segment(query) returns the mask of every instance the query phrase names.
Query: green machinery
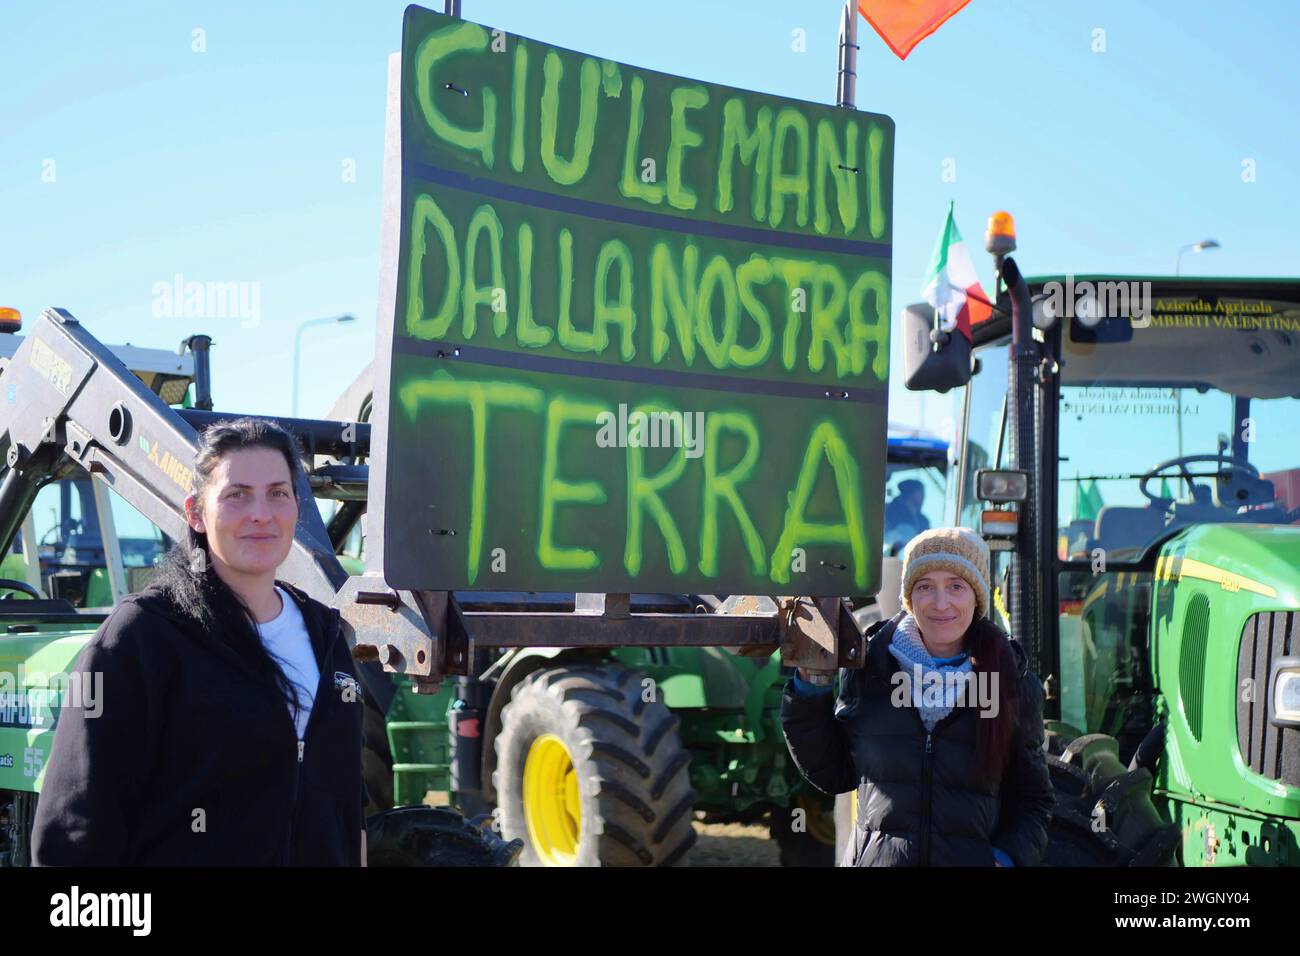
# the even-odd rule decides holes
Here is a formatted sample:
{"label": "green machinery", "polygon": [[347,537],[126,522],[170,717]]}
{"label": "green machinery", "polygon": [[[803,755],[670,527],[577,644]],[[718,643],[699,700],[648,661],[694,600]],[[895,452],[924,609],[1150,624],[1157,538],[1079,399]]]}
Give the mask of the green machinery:
{"label": "green machinery", "polygon": [[[1300,865],[1300,629],[1300,447],[1293,436],[1300,417],[1300,280],[1108,276],[1022,277],[1008,253],[1015,245],[1009,215],[996,215],[987,242],[1000,271],[998,303],[988,320],[975,325],[973,363],[961,336],[908,349],[908,387],[957,388],[961,441],[950,520],[982,530],[995,551],[996,607],[1046,683],[1049,761],[1059,796],[1048,862],[1060,864]],[[933,323],[929,307],[913,305],[904,316],[904,342]]]}
{"label": "green machinery", "polygon": [[[0,473],[0,538],[6,551],[0,585],[0,865],[24,865],[30,861],[30,832],[60,710],[68,705],[92,708],[100,688],[69,673],[79,652],[121,596],[146,586],[159,556],[184,533],[182,501],[188,489],[198,427],[236,415],[211,411],[206,335],[187,338],[181,353],[102,345],[68,312],[50,308],[24,337],[12,319],[0,331],[0,436],[4,465]],[[417,809],[370,818],[371,862],[404,865],[436,861],[486,865],[507,865],[519,850],[449,810]],[[315,507],[303,507],[293,547],[279,574],[325,602],[332,602],[347,574],[333,551],[331,532]],[[281,418],[308,452],[336,458],[368,447],[368,425]],[[365,500],[366,472],[347,466],[310,466],[298,489],[300,499]],[[392,689],[377,665],[364,663],[358,668],[368,693]],[[365,621],[348,622],[353,644],[380,639]]]}

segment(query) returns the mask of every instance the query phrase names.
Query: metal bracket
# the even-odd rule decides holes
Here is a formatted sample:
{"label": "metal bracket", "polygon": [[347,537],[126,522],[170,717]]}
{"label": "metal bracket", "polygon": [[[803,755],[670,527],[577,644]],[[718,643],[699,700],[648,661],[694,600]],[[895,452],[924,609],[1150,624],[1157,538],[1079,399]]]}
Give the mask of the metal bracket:
{"label": "metal bracket", "polygon": [[862,666],[865,648],[865,635],[853,617],[851,604],[844,598],[785,597],[781,599],[779,616],[782,663],[787,666],[802,667],[815,671],[832,671],[838,668],[857,668]]}

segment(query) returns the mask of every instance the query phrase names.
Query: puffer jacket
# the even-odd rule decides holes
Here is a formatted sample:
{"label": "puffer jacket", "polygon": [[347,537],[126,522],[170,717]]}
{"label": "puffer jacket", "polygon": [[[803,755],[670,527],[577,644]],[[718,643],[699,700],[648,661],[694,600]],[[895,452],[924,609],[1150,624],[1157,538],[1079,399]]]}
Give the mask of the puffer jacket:
{"label": "puffer jacket", "polygon": [[233,650],[178,611],[157,584],[124,598],[81,652],[73,670],[102,674],[102,714],[70,706],[58,712],[55,737],[38,802],[33,831],[33,862],[40,866],[358,866],[366,799],[361,760],[364,703],[338,613],[287,582],[276,582],[299,606],[318,662],[320,680],[302,743],[281,693]]}
{"label": "puffer jacket", "polygon": [[977,708],[957,706],[928,733],[915,706],[893,706],[894,675],[901,667],[888,648],[899,616],[869,629],[866,659],[862,668],[840,670],[840,694],[800,695],[789,681],[783,693],[782,721],[789,751],[798,768],[813,785],[829,795],[857,790],[857,825],[839,866],[994,866],[994,846],[1007,854],[1016,866],[1039,865],[1046,849],[1054,796],[1043,752],[1043,690],[1021,647],[986,618],[976,626],[994,629],[1011,647],[1018,678],[1018,711],[1012,751],[999,787],[984,784],[976,770],[976,739],[979,715]]}

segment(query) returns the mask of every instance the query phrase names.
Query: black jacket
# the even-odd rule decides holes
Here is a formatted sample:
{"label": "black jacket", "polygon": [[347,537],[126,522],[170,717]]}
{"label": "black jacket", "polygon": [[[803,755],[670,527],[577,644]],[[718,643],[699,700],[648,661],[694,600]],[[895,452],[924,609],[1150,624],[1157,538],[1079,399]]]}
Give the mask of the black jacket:
{"label": "black jacket", "polygon": [[[813,785],[830,795],[857,789],[857,826],[840,865],[869,866],[994,866],[993,846],[1008,854],[1016,866],[1039,865],[1046,848],[1054,796],[1043,752],[1043,691],[1017,642],[1011,642],[1018,675],[1019,710],[1012,753],[999,787],[982,784],[976,771],[976,731],[980,716],[976,708],[957,706],[928,735],[915,706],[892,706],[893,676],[901,667],[888,649],[897,619],[873,625],[863,668],[840,670],[840,695],[800,696],[788,682],[782,697],[782,721],[788,747],[797,766]],[[986,618],[978,626],[996,629],[1003,641],[1006,635]]]}
{"label": "black jacket", "polygon": [[156,585],[124,598],[83,649],[72,670],[102,673],[102,713],[91,717],[83,707],[62,709],[38,802],[33,835],[33,861],[38,865],[359,865],[365,791],[361,777],[363,699],[337,613],[289,584],[277,582],[300,606],[322,675],[300,751],[295,724],[283,696],[228,646],[179,612]]}

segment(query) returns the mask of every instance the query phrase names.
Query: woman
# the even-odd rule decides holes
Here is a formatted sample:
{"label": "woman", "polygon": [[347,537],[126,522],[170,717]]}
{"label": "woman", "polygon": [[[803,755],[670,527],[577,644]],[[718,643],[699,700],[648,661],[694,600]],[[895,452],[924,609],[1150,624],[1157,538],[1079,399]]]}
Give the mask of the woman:
{"label": "woman", "polygon": [[363,702],[338,613],[274,576],[294,541],[301,469],[295,438],[275,423],[246,418],[210,426],[201,437],[194,468],[194,490],[184,501],[189,546],[177,545],[165,558],[158,579],[142,592],[125,597],[82,651],[74,670],[102,674],[102,705],[97,712],[66,706],[60,714],[33,827],[33,861],[40,865],[364,865],[364,787],[361,777]]}
{"label": "woman", "polygon": [[1042,687],[1027,667],[1023,650],[986,616],[989,605],[989,550],[981,537],[966,528],[942,528],[925,531],[910,541],[904,555],[901,615],[872,629],[862,669],[840,671],[840,697],[832,701],[831,674],[798,671],[783,694],[782,721],[790,753],[803,775],[829,795],[857,789],[857,822],[841,866],[1031,866],[1042,862],[1054,798],[1043,752]]}

